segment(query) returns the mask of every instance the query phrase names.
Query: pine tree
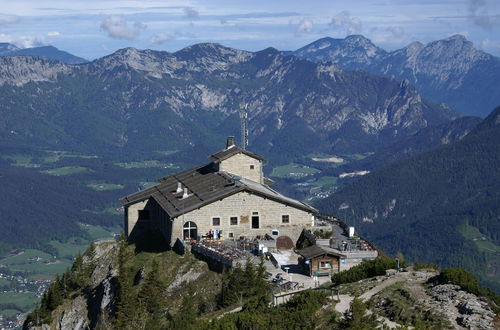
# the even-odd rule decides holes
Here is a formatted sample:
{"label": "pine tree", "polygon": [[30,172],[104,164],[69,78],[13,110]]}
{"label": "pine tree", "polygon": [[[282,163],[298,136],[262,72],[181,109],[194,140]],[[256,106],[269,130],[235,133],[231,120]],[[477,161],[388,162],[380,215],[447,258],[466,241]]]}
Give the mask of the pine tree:
{"label": "pine tree", "polygon": [[117,295],[116,328],[121,329],[128,329],[131,325],[131,321],[134,317],[135,313],[137,309],[135,305],[135,298],[132,292],[131,278],[130,271],[126,264],[131,257],[128,247],[128,244],[126,239],[123,235],[119,243],[118,262],[118,276]]}
{"label": "pine tree", "polygon": [[150,271],[148,273],[142,285],[138,295],[140,304],[144,306],[144,310],[148,313],[148,320],[146,324],[146,329],[160,329],[164,328],[165,320],[164,315],[165,305],[162,299],[162,294],[164,289],[162,283],[159,279],[159,265],[157,261],[153,260]]}
{"label": "pine tree", "polygon": [[56,277],[50,286],[47,295],[46,305],[49,311],[55,310],[58,306],[62,304],[63,298],[63,291],[61,285],[61,281],[59,275],[56,275]]}

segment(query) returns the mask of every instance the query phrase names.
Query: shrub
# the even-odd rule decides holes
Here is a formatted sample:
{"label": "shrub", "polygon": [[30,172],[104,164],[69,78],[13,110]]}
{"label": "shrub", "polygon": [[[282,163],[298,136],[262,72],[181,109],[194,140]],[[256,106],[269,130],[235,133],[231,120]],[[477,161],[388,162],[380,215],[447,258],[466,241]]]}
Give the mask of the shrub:
{"label": "shrub", "polygon": [[380,256],[373,260],[367,261],[360,264],[349,269],[350,270],[343,271],[332,276],[332,282],[335,286],[340,284],[356,282],[363,279],[381,275],[385,275],[385,270],[395,268],[395,260],[389,257],[385,256]]}

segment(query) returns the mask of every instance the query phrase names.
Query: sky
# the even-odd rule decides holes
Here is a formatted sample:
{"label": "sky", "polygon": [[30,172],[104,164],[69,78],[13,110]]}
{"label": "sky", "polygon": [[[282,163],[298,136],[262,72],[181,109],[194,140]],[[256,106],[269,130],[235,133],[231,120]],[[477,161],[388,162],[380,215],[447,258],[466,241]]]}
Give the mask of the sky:
{"label": "sky", "polygon": [[352,34],[362,34],[378,46],[387,50],[399,49],[415,41],[426,43],[460,33],[475,44],[474,46],[496,56],[500,56],[500,0],[314,0],[303,1],[293,0],[206,0],[202,1],[186,0],[0,0],[0,42],[10,42],[22,48],[49,45],[90,60],[107,55],[119,49],[127,47],[162,50],[173,52],[195,43],[214,42],[230,47],[252,51],[256,51],[271,47],[281,50],[295,50],[323,37],[343,38]]}

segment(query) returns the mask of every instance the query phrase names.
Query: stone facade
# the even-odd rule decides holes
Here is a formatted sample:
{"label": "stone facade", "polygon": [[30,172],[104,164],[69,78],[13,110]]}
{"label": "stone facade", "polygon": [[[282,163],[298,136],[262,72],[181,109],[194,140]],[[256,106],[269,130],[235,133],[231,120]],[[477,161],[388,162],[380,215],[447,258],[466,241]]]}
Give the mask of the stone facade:
{"label": "stone facade", "polygon": [[[177,238],[183,238],[183,227],[188,222],[194,222],[197,227],[197,235],[202,236],[206,234],[211,230],[222,230],[222,239],[238,238],[241,236],[254,237],[257,235],[272,234],[273,229],[277,229],[279,234],[280,230],[289,227],[299,227],[312,226],[314,221],[312,214],[302,210],[253,194],[246,192],[240,192],[196,210],[189,212],[174,219],[172,231],[172,243]],[[252,223],[252,217],[258,217],[258,228],[253,228]],[[231,224],[231,217],[237,217],[237,224]],[[219,224],[214,226],[214,218],[219,218]],[[289,216],[284,218],[289,222],[283,224],[283,216]]]}
{"label": "stone facade", "polygon": [[246,155],[242,153],[240,153],[222,161],[219,164],[219,171],[223,171],[237,175],[259,183],[263,184],[263,180],[262,161]]}
{"label": "stone facade", "polygon": [[314,208],[280,194],[264,184],[263,169],[264,158],[235,146],[232,138],[228,140],[226,149],[210,156],[211,163],[160,179],[158,185],[132,194],[121,199],[125,209],[124,225],[127,236],[131,238],[146,230],[155,229],[160,230],[170,246],[174,246],[178,240],[198,239],[212,232],[222,232],[221,239],[237,239],[241,237],[252,238],[268,234],[272,237],[287,236],[295,242],[304,227],[314,226],[314,215],[318,212]]}
{"label": "stone facade", "polygon": [[[128,237],[134,236],[138,233],[147,229],[159,229],[169,244],[173,245],[177,239],[184,239],[184,225],[190,221],[197,226],[197,238],[205,235],[210,231],[221,230],[223,239],[236,239],[241,236],[250,237],[267,234],[275,238],[281,235],[290,236],[295,242],[303,227],[310,227],[314,225],[314,218],[313,214],[258,195],[246,192],[240,192],[175,218],[171,219],[155,201],[150,199],[126,206],[125,219],[126,232]],[[141,211],[147,211],[150,218],[140,218]],[[258,224],[255,218],[258,217]]]}

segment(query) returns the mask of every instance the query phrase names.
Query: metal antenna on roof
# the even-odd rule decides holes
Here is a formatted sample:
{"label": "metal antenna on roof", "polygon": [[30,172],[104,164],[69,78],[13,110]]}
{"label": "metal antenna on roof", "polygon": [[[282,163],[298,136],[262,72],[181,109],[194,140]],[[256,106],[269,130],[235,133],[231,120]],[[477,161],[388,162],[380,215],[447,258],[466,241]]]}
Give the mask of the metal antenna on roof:
{"label": "metal antenna on roof", "polygon": [[248,145],[248,111],[247,113],[248,104],[246,103],[240,103],[240,109],[241,129],[241,145],[242,149],[246,150],[246,148]]}

